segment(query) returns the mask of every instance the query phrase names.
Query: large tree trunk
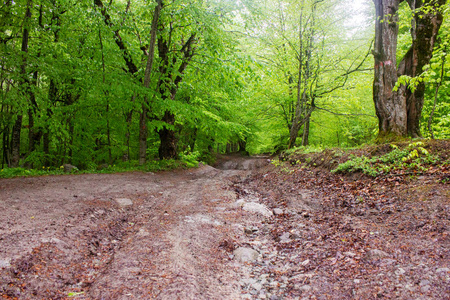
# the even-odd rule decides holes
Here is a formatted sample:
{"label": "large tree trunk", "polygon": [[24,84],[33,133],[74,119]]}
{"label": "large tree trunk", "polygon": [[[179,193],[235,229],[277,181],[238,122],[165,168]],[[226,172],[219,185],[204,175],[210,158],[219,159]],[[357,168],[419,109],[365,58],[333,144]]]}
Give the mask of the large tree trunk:
{"label": "large tree trunk", "polygon": [[[171,37],[166,37],[162,34],[158,36],[158,53],[161,61],[159,69],[161,79],[158,82],[158,89],[163,101],[174,101],[178,90],[178,87],[183,78],[183,74],[189,63],[194,55],[194,45],[196,41],[196,33],[192,33],[188,39],[178,51],[173,51],[171,43],[172,39]],[[170,128],[174,126],[168,126],[158,130],[160,141],[159,155],[160,159],[168,159],[177,158],[178,155],[177,148],[178,139],[175,131]],[[173,112],[166,110],[162,119],[160,120],[169,125],[175,125],[175,116]],[[174,52],[180,52],[183,57],[170,57]],[[173,70],[173,66],[176,65],[178,60],[181,60],[181,63],[177,70]],[[160,22],[160,32],[164,32],[164,24]],[[174,80],[172,82],[173,74],[177,74]],[[169,35],[172,35],[172,30],[171,28]]]}
{"label": "large tree trunk", "polygon": [[[161,159],[171,159],[177,157],[177,142],[178,142],[175,131],[165,127],[158,131],[160,138],[159,157]],[[172,126],[175,122],[175,115],[167,111],[166,111],[162,121]]]}
{"label": "large tree trunk", "polygon": [[377,114],[379,121],[379,132],[380,136],[392,135],[397,135],[401,136],[406,134],[406,101],[405,96],[401,97],[403,93],[392,92],[398,79],[397,72],[397,63],[396,59],[398,28],[398,16],[399,0],[374,0],[376,11],[376,15],[375,40],[373,53],[375,60],[375,74],[373,86],[373,97]]}
{"label": "large tree trunk", "polygon": [[[398,69],[396,57],[397,51],[398,21],[398,14],[399,4],[404,0],[374,0],[376,11],[375,44],[374,49],[375,73],[373,87],[373,97],[376,111],[379,121],[379,140],[391,139],[397,136],[403,136],[420,137],[419,122],[423,106],[425,87],[424,83],[419,83],[413,94],[408,86],[403,85],[399,87],[397,91],[393,90],[400,75],[407,75],[413,77],[420,75],[424,66],[430,62],[434,45],[443,18],[441,11],[432,9],[427,13],[419,12],[414,14],[412,28],[412,46],[400,63]],[[423,1],[407,0],[412,10],[428,5],[435,5],[439,7],[445,4],[446,0],[427,0]]]}
{"label": "large tree trunk", "polygon": [[[439,30],[443,21],[443,15],[439,8],[446,4],[446,0],[423,1],[421,6],[422,1],[410,0],[408,2],[412,10],[428,4],[433,5],[437,5],[437,12],[433,9],[427,13],[421,11],[415,15],[411,32],[413,39],[413,43],[408,53],[400,64],[399,69],[399,73],[403,75],[408,75],[412,77],[418,76],[423,71],[423,67],[429,63],[431,59],[434,47]],[[421,82],[412,94],[408,89],[406,96],[407,110],[407,131],[409,136],[414,137],[421,137],[419,123],[424,102],[425,87],[425,83]]]}

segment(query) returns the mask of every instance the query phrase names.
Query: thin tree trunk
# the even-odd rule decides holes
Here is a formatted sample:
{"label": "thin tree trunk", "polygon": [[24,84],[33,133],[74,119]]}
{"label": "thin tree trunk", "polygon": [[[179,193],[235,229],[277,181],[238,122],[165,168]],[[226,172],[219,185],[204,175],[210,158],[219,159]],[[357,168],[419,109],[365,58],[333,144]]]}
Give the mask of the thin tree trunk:
{"label": "thin tree trunk", "polygon": [[[129,161],[130,157],[130,142],[131,130],[131,126],[133,114],[133,109],[132,109],[124,115],[126,115],[126,130],[125,137],[126,149],[124,153],[123,152],[122,160],[125,161]],[[133,95],[131,102],[134,102],[136,97],[136,95]]]}
{"label": "thin tree trunk", "polygon": [[[31,8],[33,4],[31,0],[28,0],[23,24],[23,28],[22,45],[21,50],[23,57],[20,74],[21,76],[19,87],[23,90],[25,90],[27,82],[26,75],[27,77],[26,71],[27,59],[29,36],[29,23],[31,19]],[[21,140],[20,142],[22,124],[23,116],[19,113],[16,120],[12,130],[11,147],[11,167],[18,167],[20,159],[20,152]]]}
{"label": "thin tree trunk", "polygon": [[[146,67],[144,79],[144,86],[147,90],[150,85],[151,75],[153,66],[154,56],[154,51],[156,43],[156,36],[158,28],[159,17],[163,4],[162,0],[157,0],[157,5],[154,11],[151,29],[150,35],[151,35],[149,47],[149,52]],[[149,107],[149,103],[147,93],[144,97],[144,102],[142,106],[142,110],[140,115],[139,130],[139,164],[141,165],[145,164],[146,160],[147,142],[148,133],[147,122],[147,118]]]}
{"label": "thin tree trunk", "polygon": [[9,147],[10,143],[9,138],[9,125],[4,129],[3,134],[3,153],[2,164],[2,168],[3,170],[5,163],[8,167],[10,164],[10,152]]}
{"label": "thin tree trunk", "polygon": [[[36,97],[31,87],[27,87],[29,98],[30,103],[30,107],[28,111],[29,121],[29,153],[31,153],[36,150],[37,145],[39,145],[42,135],[42,130],[35,129],[35,124],[34,119],[38,111],[38,105],[36,101]],[[29,85],[37,87],[38,81],[38,70],[33,71],[32,83]],[[43,28],[42,19],[43,14],[42,3],[39,9],[39,16],[38,18],[40,27]],[[40,49],[37,55],[39,59],[41,55]],[[30,167],[33,168],[33,166],[31,163]]]}
{"label": "thin tree trunk", "polygon": [[309,119],[308,117],[304,126],[304,128],[302,140],[302,146],[308,146],[309,144],[310,125],[310,116]]}
{"label": "thin tree trunk", "polygon": [[298,134],[300,128],[299,123],[303,112],[302,111],[301,100],[302,102],[302,93],[301,89],[302,85],[303,60],[303,8],[304,0],[302,0],[302,6],[300,14],[299,27],[299,43],[300,47],[298,61],[299,61],[298,70],[297,94],[297,100],[296,102],[295,111],[290,130],[290,136],[289,143],[288,147],[289,149],[295,146],[295,144]]}
{"label": "thin tree trunk", "polygon": [[428,120],[428,129],[431,135],[432,139],[435,139],[434,133],[432,127],[432,122],[434,114],[436,109],[438,97],[439,90],[442,83],[444,79],[445,71],[445,67],[446,57],[445,52],[442,56],[441,70],[440,75],[440,80],[437,84],[435,89],[434,102],[433,107]]}
{"label": "thin tree trunk", "polygon": [[[312,54],[314,46],[316,8],[317,3],[314,3],[311,12],[310,29],[309,36],[307,40],[307,44],[306,49],[303,49],[304,36],[303,35],[303,8],[300,16],[299,37],[300,46],[298,75],[297,94],[297,101],[295,111],[295,116],[292,123],[288,148],[294,147],[300,130],[303,125],[308,122],[311,115],[315,108],[314,100],[314,96],[307,91],[311,80],[311,66]],[[307,103],[309,99],[311,102]],[[305,56],[303,53],[305,50]]]}
{"label": "thin tree trunk", "polygon": [[12,129],[11,140],[11,152],[10,167],[17,167],[19,166],[20,156],[20,146],[21,132],[22,122],[23,116],[19,114],[16,120]]}
{"label": "thin tree trunk", "polygon": [[[108,164],[112,164],[112,155],[111,144],[110,123],[110,117],[109,113],[110,109],[109,100],[109,94],[107,90],[104,90],[104,94],[106,98],[106,131],[107,135],[108,153]],[[105,88],[106,78],[106,71],[104,55],[104,50],[102,37],[101,33],[101,29],[99,29],[99,39],[101,52],[102,62],[102,78],[103,88]]]}
{"label": "thin tree trunk", "polygon": [[[39,145],[42,135],[42,131],[35,128],[35,125],[34,118],[37,113],[38,107],[36,100],[36,98],[34,93],[30,88],[28,94],[29,95],[31,108],[28,110],[29,122],[29,153],[30,153],[36,150],[37,145]],[[35,71],[33,74],[33,80],[31,84],[37,87],[38,71]]]}

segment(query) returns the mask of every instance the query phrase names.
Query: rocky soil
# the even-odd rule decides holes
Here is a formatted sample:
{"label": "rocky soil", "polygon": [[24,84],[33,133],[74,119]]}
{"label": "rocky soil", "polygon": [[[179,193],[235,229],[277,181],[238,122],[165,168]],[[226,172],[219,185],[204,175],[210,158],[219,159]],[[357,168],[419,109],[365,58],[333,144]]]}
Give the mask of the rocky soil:
{"label": "rocky soil", "polygon": [[215,167],[203,166],[197,169],[158,173],[129,173],[109,175],[77,175],[0,179],[0,295],[5,299],[360,299],[450,299],[450,271],[449,248],[450,196],[448,186],[441,178],[448,175],[449,169],[416,178],[393,177],[374,180],[363,177],[357,180],[321,171],[292,167],[276,168],[268,164],[268,158],[225,157]]}

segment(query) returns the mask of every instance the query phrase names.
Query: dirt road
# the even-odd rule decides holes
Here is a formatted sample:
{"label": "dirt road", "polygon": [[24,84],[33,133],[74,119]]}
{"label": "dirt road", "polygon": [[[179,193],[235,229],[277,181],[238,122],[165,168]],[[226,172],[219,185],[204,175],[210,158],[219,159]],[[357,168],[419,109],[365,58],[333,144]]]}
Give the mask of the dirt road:
{"label": "dirt road", "polygon": [[34,299],[61,299],[69,296],[73,299],[238,299],[241,295],[242,264],[232,260],[233,240],[244,233],[243,227],[252,218],[256,221],[265,217],[245,212],[236,204],[237,194],[228,188],[231,180],[240,180],[249,174],[248,170],[264,163],[265,159],[252,159],[234,163],[233,168],[242,170],[219,170],[206,165],[196,169],[157,174],[149,173],[132,173],[108,175],[78,175],[0,180],[0,265],[1,269],[0,294],[5,298]]}
{"label": "dirt road", "polygon": [[299,168],[285,168],[277,170],[267,165],[267,158],[246,158],[234,157],[220,162],[216,167],[204,166],[196,169],[159,173],[130,173],[107,175],[74,175],[0,180],[0,296],[6,299],[292,299],[450,299],[449,222],[450,205],[446,185],[428,176],[420,180],[422,185],[401,180],[357,181]]}

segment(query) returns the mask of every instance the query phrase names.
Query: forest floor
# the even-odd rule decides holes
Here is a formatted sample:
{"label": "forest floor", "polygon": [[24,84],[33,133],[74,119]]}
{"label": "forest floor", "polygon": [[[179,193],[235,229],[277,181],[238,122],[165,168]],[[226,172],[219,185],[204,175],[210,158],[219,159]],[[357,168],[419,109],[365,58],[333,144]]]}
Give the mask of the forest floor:
{"label": "forest floor", "polygon": [[93,174],[0,179],[0,295],[5,299],[287,299],[450,299],[450,240],[449,236],[450,212],[449,166],[433,169],[418,176],[383,176],[376,179],[359,174],[351,176],[332,174],[325,168],[307,168],[289,165],[274,167],[265,157],[247,158],[233,156],[222,158],[216,167],[203,165],[196,169],[154,173]]}

